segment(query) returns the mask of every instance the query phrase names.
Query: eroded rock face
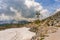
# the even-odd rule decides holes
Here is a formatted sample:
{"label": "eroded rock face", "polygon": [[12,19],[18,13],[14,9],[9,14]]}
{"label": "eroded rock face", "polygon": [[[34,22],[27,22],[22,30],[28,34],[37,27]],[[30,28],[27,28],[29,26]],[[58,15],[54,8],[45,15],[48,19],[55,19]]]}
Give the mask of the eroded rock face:
{"label": "eroded rock face", "polygon": [[30,28],[22,27],[24,28],[17,28],[7,29],[3,31],[0,31],[0,40],[31,40],[31,38],[36,34],[34,33],[29,31]]}
{"label": "eroded rock face", "polygon": [[60,28],[60,11],[51,16],[45,19],[44,23],[43,21],[44,25],[53,26],[59,26]]}

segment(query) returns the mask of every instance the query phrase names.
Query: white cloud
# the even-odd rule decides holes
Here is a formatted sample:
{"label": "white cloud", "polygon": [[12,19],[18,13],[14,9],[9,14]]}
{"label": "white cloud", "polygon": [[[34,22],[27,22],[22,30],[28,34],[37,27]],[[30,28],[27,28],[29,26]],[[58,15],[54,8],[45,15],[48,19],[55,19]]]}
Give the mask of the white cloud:
{"label": "white cloud", "polygon": [[43,14],[47,13],[49,11],[46,9],[44,9],[40,12]]}
{"label": "white cloud", "polygon": [[[34,9],[34,11],[40,11],[40,12],[43,17],[40,16],[41,19],[43,19],[49,16],[49,11],[47,9],[43,9],[43,7],[38,3],[33,0],[26,0],[25,3],[25,4],[28,8],[33,7]],[[33,9],[28,9],[31,10]],[[26,15],[27,15],[27,14],[26,13]]]}
{"label": "white cloud", "polygon": [[6,15],[3,13],[0,15],[0,21],[9,20],[13,18]]}
{"label": "white cloud", "polygon": [[42,10],[43,7],[38,3],[33,0],[26,0],[25,3],[25,4],[28,8],[33,7],[34,7],[35,10]]}
{"label": "white cloud", "polygon": [[[3,2],[3,7],[5,7],[3,8],[4,9],[4,8],[8,10],[4,10],[3,13],[5,13],[5,14],[11,14],[12,15],[13,13],[10,13],[10,12],[14,12],[15,17],[19,19],[31,18],[30,17],[32,18],[33,17],[35,16],[36,11],[39,11],[40,9],[42,16],[44,16],[44,17],[48,16],[49,13],[48,13],[48,10],[47,9],[43,9],[42,5],[40,3],[35,2],[34,0],[4,0],[5,2]],[[0,8],[2,8],[1,6],[2,6],[1,4]],[[5,2],[7,2],[5,3]],[[6,7],[7,7],[7,8]],[[7,16],[8,16],[8,15]],[[43,18],[43,17],[42,18]]]}
{"label": "white cloud", "polygon": [[25,1],[25,5],[29,8],[33,5],[33,1],[27,0]]}
{"label": "white cloud", "polygon": [[[41,11],[41,15],[44,16],[40,18],[42,19],[45,18],[49,16],[49,11],[47,9],[43,9],[42,5],[41,4],[36,2],[33,0],[26,0],[25,3],[25,5],[30,9],[28,10],[37,11]],[[32,10],[31,7],[35,8]],[[27,15],[27,14],[26,13],[26,15]]]}
{"label": "white cloud", "polygon": [[40,12],[41,14],[40,18],[43,19],[44,19],[50,16],[49,13],[50,12],[46,9],[44,9]]}
{"label": "white cloud", "polygon": [[60,8],[59,8],[55,11],[60,11]]}
{"label": "white cloud", "polygon": [[0,9],[6,9],[7,8],[7,4],[2,1],[4,0],[0,0]]}
{"label": "white cloud", "polygon": [[18,20],[22,20],[24,17],[21,16],[21,12],[17,12],[19,11],[17,10],[12,7],[10,7],[10,10],[14,12],[15,12],[15,17],[14,15],[13,19]]}
{"label": "white cloud", "polygon": [[10,10],[14,12],[15,12],[15,16],[12,18],[17,21],[20,20],[28,20],[26,21],[36,20],[33,18],[28,18],[28,19],[23,17],[23,15],[22,17],[20,12],[17,11],[19,10],[17,10],[12,7],[10,7]]}

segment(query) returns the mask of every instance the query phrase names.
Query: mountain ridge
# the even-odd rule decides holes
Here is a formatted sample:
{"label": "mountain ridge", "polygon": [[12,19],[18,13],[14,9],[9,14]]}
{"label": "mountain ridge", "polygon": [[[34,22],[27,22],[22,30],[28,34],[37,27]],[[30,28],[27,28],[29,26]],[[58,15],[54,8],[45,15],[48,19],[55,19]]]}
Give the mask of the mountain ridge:
{"label": "mountain ridge", "polygon": [[60,11],[57,12],[53,15],[41,21],[45,21],[43,22],[45,26],[46,24],[50,26],[54,26],[53,25],[55,26],[56,24],[60,24]]}

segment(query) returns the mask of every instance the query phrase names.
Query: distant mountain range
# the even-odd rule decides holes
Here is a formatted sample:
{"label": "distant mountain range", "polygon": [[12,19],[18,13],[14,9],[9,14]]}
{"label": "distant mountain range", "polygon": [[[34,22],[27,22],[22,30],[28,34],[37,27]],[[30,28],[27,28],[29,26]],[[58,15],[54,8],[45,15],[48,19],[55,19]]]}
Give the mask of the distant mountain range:
{"label": "distant mountain range", "polygon": [[17,21],[15,20],[6,20],[4,21],[0,21],[0,24],[15,24],[20,23],[18,24],[23,24],[30,23],[26,20]]}

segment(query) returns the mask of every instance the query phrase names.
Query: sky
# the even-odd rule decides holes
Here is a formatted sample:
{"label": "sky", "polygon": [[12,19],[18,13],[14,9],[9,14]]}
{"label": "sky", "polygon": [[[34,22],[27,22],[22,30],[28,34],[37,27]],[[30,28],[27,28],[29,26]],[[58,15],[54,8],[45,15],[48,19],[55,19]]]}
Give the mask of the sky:
{"label": "sky", "polygon": [[41,15],[40,14],[40,19],[43,19],[48,17],[53,14],[55,14],[53,13],[57,10],[60,10],[60,6],[59,3],[60,5],[60,0],[0,0],[0,20],[12,20],[10,19],[19,20],[29,18],[36,18],[36,11],[38,11]]}
{"label": "sky", "polygon": [[56,11],[56,9],[60,8],[60,0],[35,0],[35,1],[40,3],[43,7],[44,8],[48,9],[51,13],[52,12]]}

